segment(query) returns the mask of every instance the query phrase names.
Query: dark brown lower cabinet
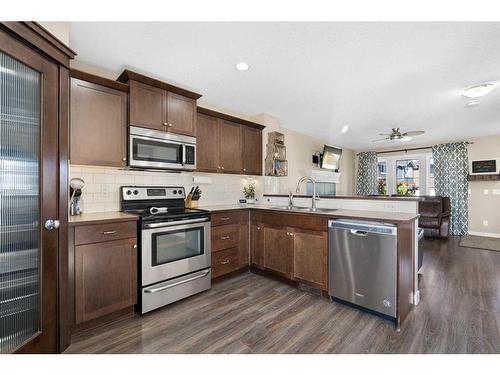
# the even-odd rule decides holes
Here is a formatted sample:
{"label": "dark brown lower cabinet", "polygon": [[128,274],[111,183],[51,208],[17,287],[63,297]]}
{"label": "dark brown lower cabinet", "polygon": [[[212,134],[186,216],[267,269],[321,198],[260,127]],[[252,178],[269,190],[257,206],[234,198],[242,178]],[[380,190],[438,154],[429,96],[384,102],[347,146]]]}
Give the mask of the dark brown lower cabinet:
{"label": "dark brown lower cabinet", "polygon": [[275,272],[285,277],[290,278],[292,274],[292,255],[291,253],[292,237],[288,228],[284,227],[273,227],[266,225],[264,228],[264,268]]}
{"label": "dark brown lower cabinet", "polygon": [[[328,239],[326,221],[317,221],[317,217],[309,218],[303,215],[298,215],[283,213],[252,212],[250,229],[251,233],[250,240],[250,263],[252,267],[270,271],[288,279],[307,284],[318,289],[327,290],[327,269]],[[305,229],[318,226],[325,231]],[[286,223],[286,226],[277,226],[276,223]]]}
{"label": "dark brown lower cabinet", "polygon": [[137,300],[137,261],[136,238],[117,240],[77,246],[75,247],[75,323],[78,324],[95,319],[136,304]]}
{"label": "dark brown lower cabinet", "polygon": [[328,281],[327,272],[327,232],[311,231],[306,231],[298,229],[294,229],[292,233],[293,235],[293,280],[302,281],[322,289],[326,290]]}

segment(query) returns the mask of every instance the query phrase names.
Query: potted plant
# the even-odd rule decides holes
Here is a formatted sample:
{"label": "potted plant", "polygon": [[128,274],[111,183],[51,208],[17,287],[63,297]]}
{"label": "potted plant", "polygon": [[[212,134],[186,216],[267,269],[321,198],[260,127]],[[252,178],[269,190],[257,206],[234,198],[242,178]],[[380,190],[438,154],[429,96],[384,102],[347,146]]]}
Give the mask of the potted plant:
{"label": "potted plant", "polygon": [[250,181],[248,184],[243,187],[243,192],[244,196],[246,199],[247,203],[251,204],[255,203],[255,183],[254,181]]}

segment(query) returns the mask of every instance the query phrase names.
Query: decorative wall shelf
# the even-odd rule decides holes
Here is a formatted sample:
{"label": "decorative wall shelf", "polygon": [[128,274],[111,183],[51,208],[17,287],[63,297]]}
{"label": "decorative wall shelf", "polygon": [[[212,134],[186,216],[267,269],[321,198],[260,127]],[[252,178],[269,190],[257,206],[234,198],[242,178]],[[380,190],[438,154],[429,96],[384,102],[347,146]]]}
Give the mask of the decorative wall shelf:
{"label": "decorative wall shelf", "polygon": [[268,142],[266,146],[265,171],[265,176],[276,176],[278,177],[287,176],[288,172],[288,162],[286,159],[286,150],[284,134],[277,132],[272,132],[268,134]]}
{"label": "decorative wall shelf", "polygon": [[500,174],[496,174],[492,175],[468,175],[468,181],[499,181],[500,179]]}

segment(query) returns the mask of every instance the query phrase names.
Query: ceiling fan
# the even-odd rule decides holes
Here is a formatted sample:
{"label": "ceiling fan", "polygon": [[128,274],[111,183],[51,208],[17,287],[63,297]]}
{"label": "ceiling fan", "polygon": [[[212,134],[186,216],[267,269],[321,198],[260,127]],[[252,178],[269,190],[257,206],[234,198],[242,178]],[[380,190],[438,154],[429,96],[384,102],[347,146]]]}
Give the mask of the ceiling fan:
{"label": "ceiling fan", "polygon": [[412,138],[410,137],[421,135],[425,133],[424,131],[414,131],[402,132],[401,133],[400,128],[392,128],[392,132],[390,133],[379,133],[379,135],[383,136],[387,136],[384,138],[375,140],[372,142],[377,142],[386,140],[390,140],[396,142],[406,142],[411,140]]}

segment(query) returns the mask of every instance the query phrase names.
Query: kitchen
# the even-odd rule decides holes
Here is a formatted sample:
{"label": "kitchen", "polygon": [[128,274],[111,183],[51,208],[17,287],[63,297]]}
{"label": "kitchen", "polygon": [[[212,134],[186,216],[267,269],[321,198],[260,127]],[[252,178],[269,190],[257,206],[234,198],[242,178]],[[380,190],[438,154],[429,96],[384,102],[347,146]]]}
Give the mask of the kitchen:
{"label": "kitchen", "polygon": [[[352,129],[340,127],[333,136],[315,136],[307,129],[287,128],[287,120],[266,112],[243,112],[240,100],[211,102],[215,88],[183,81],[183,74],[166,74],[159,63],[139,65],[116,52],[117,65],[88,58],[99,54],[95,33],[104,35],[111,25],[72,21],[65,32],[63,23],[9,22],[0,23],[2,143],[1,199],[2,219],[2,305],[10,313],[2,315],[1,353],[129,354],[232,353],[365,353],[496,352],[495,339],[485,338],[484,345],[469,351],[473,338],[466,333],[459,350],[452,346],[457,335],[444,329],[434,336],[418,331],[432,328],[432,317],[446,318],[441,311],[437,314],[440,293],[454,295],[455,289],[429,286],[429,280],[448,283],[442,275],[457,277],[456,267],[442,271],[443,257],[456,250],[455,240],[428,240],[419,225],[424,197],[417,194],[388,195],[360,193],[361,150],[347,146]],[[231,67],[231,74],[244,80],[249,70],[260,68],[238,60]],[[415,137],[424,130],[404,132],[395,127],[389,137]],[[479,261],[496,265],[494,255],[486,255]],[[135,31],[152,27],[147,24],[130,26]],[[458,258],[460,270],[467,269],[466,259]],[[112,25],[125,34],[128,25]],[[459,311],[469,319],[474,311]],[[492,266],[484,274],[495,273]],[[219,97],[229,98],[237,91]]]}

